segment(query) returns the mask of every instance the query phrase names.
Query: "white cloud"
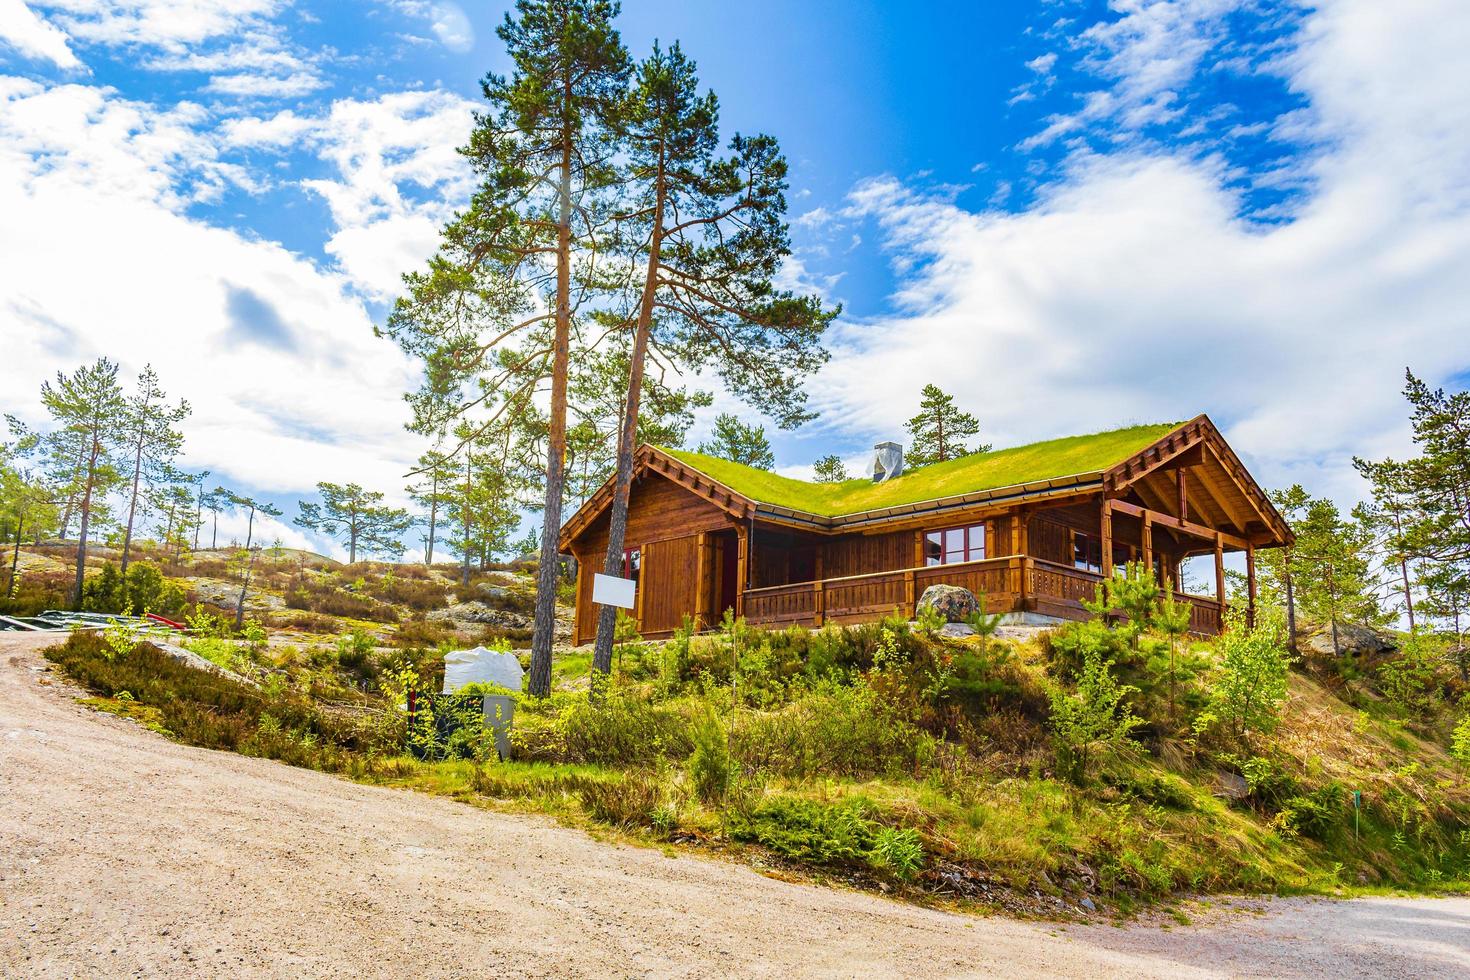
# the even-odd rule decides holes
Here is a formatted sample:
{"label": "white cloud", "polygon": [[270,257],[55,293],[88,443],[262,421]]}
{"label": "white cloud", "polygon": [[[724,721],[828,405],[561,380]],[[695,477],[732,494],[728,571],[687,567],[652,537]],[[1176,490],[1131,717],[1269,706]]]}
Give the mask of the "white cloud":
{"label": "white cloud", "polygon": [[0,0],[0,42],[7,44],[26,57],[46,60],[63,69],[81,68],[81,63],[70,49],[67,34],[31,10],[23,0]]}
{"label": "white cloud", "polygon": [[472,187],[472,174],[465,160],[455,150],[469,137],[473,104],[453,94],[430,91],[395,93],[372,101],[339,100],[322,116],[307,119],[288,110],[269,118],[245,118],[225,123],[224,136],[232,145],[277,150],[305,146],[333,166],[337,176],[305,180],[302,186],[325,199],[337,229],[324,246],[360,290],[375,299],[386,300],[398,293],[401,274],[419,266],[434,250],[439,229],[456,208],[467,203]]}
{"label": "white cloud", "polygon": [[195,410],[187,428],[189,465],[211,469],[222,483],[305,496],[319,479],[350,480],[385,490],[395,489],[419,448],[401,426],[408,416],[399,395],[415,384],[415,369],[392,345],[372,336],[372,319],[345,279],[268,241],[254,240],[189,218],[187,202],[235,178],[200,128],[206,121],[196,106],[159,110],[96,89],[0,79],[0,257],[0,346],[5,352],[5,385],[0,391],[0,408],[38,421],[37,388],[54,371],[104,354],[119,359],[128,373],[150,360],[172,395],[189,399]]}
{"label": "white cloud", "polygon": [[[879,392],[909,393],[935,381],[981,417],[996,443],[1210,412],[1271,483],[1301,479],[1319,491],[1355,494],[1350,455],[1404,450],[1407,429],[1400,391],[1405,366],[1441,381],[1470,366],[1470,107],[1460,94],[1470,89],[1470,20],[1453,0],[1423,0],[1386,9],[1372,0],[1332,0],[1305,20],[1295,52],[1284,61],[1291,86],[1310,102],[1313,124],[1330,141],[1302,164],[1315,183],[1288,223],[1264,227],[1244,222],[1224,164],[1155,150],[1074,155],[1065,177],[1024,214],[973,213],[885,178],[854,189],[852,206],[879,223],[903,275],[895,314],[839,328],[837,357],[817,382],[824,415],[874,435],[893,435],[912,405]],[[1146,86],[1125,82],[1122,103],[1179,83],[1178,66],[1166,58]]]}
{"label": "white cloud", "polygon": [[318,70],[319,55],[308,53],[291,44],[283,28],[272,20],[288,6],[287,0],[43,0],[39,5],[53,10],[53,17],[79,43],[150,52],[139,64],[149,71],[209,73],[206,90],[218,94],[255,98],[303,95],[326,85]]}
{"label": "white cloud", "polygon": [[37,5],[55,11],[57,19],[74,38],[109,45],[157,46],[177,50],[211,39],[235,33],[243,26],[273,16],[287,5],[287,0],[40,0]]}
{"label": "white cloud", "polygon": [[407,16],[426,21],[439,42],[452,51],[459,53],[467,52],[474,46],[475,34],[473,27],[463,9],[455,2],[429,2],[425,0],[390,0],[392,6]]}

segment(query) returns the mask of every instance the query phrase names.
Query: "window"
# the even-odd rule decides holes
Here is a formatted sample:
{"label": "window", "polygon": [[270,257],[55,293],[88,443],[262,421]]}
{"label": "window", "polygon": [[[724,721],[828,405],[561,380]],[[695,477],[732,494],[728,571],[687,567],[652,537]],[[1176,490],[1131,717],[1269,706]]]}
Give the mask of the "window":
{"label": "window", "polygon": [[[1098,536],[1073,531],[1073,567],[1101,574],[1102,570],[1102,543]],[[1112,550],[1112,561],[1115,568],[1121,568],[1133,559],[1133,546],[1114,542]]]}
{"label": "window", "polygon": [[985,525],[950,528],[926,532],[924,543],[925,564],[931,566],[981,560],[986,557]]}
{"label": "window", "polygon": [[635,591],[640,580],[641,562],[641,549],[636,547],[623,550],[622,576],[632,580],[635,585]]}

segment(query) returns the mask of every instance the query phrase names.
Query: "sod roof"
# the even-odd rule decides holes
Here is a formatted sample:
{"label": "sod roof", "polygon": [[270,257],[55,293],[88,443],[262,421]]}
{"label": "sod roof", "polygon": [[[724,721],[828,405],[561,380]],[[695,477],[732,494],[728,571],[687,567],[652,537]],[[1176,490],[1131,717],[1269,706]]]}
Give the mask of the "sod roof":
{"label": "sod roof", "polygon": [[923,467],[878,484],[865,477],[836,483],[816,483],[793,479],[737,463],[684,450],[662,451],[755,502],[825,517],[838,517],[1057,479],[1099,474],[1155,443],[1183,423],[1164,423],[1129,427],[1086,435],[1071,436],[978,454]]}

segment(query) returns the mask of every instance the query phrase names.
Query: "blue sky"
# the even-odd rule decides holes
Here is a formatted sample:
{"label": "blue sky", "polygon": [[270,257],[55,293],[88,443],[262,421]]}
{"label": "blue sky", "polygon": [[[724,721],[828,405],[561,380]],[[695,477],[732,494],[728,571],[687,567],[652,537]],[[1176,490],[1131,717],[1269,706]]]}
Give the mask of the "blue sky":
{"label": "blue sky", "polygon": [[[629,2],[618,23],[633,54],[678,39],[721,99],[724,130],[775,134],[791,160],[792,279],[845,305],[829,366],[810,386],[819,421],[775,438],[779,466],[794,473],[827,451],[859,463],[873,441],[896,436],[927,380],[952,390],[998,444],[1208,411],[1267,484],[1296,480],[1344,498],[1359,492],[1350,457],[1405,451],[1406,429],[1398,393],[1405,365],[1443,384],[1470,369],[1470,117],[1469,14],[1453,0],[1325,0],[1312,6],[1232,0],[910,4],[746,1],[738,4]],[[0,408],[36,420],[41,379],[101,353],[120,358],[129,373],[152,361],[170,390],[191,399],[190,463],[290,505],[322,478],[394,489],[419,447],[401,428],[413,366],[371,335],[404,272],[432,250],[435,228],[468,197],[470,183],[452,148],[464,137],[482,73],[506,68],[496,28],[506,6],[409,0],[292,3],[287,0],[0,0],[0,214],[0,339],[8,352]]]}

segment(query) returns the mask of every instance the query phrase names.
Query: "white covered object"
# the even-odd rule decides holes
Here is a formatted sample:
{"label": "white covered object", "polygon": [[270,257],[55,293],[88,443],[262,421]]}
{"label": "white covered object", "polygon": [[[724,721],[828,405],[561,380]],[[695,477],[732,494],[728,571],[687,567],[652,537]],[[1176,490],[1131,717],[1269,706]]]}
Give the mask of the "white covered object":
{"label": "white covered object", "polygon": [[519,692],[523,687],[524,672],[517,657],[512,653],[492,650],[481,646],[472,649],[449,652],[445,657],[445,676],[443,693],[454,693],[466,685],[477,682],[494,684]]}

